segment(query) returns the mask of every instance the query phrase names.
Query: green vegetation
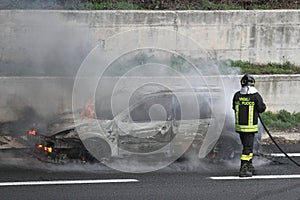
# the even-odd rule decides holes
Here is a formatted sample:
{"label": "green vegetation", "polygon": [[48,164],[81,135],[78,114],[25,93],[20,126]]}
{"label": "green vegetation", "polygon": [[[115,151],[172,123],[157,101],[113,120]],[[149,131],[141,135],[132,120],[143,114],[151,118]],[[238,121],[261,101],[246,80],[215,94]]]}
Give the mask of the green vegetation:
{"label": "green vegetation", "polygon": [[215,3],[205,0],[200,1],[192,3],[188,3],[184,1],[157,1],[153,0],[148,2],[149,3],[140,3],[142,2],[137,0],[135,1],[126,1],[120,2],[111,0],[109,1],[91,1],[87,4],[87,8],[89,9],[96,10],[139,10],[143,9],[148,10],[244,10],[246,9],[242,6],[238,4],[225,4]]}
{"label": "green vegetation", "polygon": [[139,10],[142,8],[139,6],[131,3],[123,2],[115,2],[106,1],[108,2],[96,3],[90,3],[86,4],[88,5],[87,7],[92,10]]}
{"label": "green vegetation", "polygon": [[285,110],[281,110],[277,113],[273,113],[269,111],[262,113],[262,118],[266,126],[271,129],[279,130],[283,131],[284,130],[291,129],[300,128],[300,113],[291,113]]}
{"label": "green vegetation", "polygon": [[300,74],[300,67],[288,61],[281,64],[279,63],[269,63],[265,64],[255,63],[251,63],[247,61],[229,61],[231,62],[231,66],[240,68],[241,69],[241,73],[258,74]]}
{"label": "green vegetation", "polygon": [[208,5],[205,10],[245,10],[245,8],[244,7],[237,4],[218,4],[212,3]]}
{"label": "green vegetation", "polygon": [[85,0],[90,3],[89,9],[105,10],[109,9],[112,10],[119,9],[134,10],[138,9],[151,10],[243,10],[266,9],[299,9],[299,5],[297,1],[271,0],[232,0],[228,1],[210,0],[155,0],[146,0],[148,1],[140,0],[122,0],[122,2],[115,0]]}
{"label": "green vegetation", "polygon": [[148,10],[244,10],[267,9],[299,9],[300,7],[299,1],[281,0],[221,0],[223,1],[217,0],[1,0],[0,9],[68,9],[87,10],[85,9],[94,10],[141,10],[139,9]]}
{"label": "green vegetation", "polygon": [[[158,53],[147,51],[143,51],[137,52],[131,55],[126,55],[126,66],[124,60],[117,62],[113,63],[114,69],[119,69],[114,72],[110,72],[111,76],[116,73],[118,74],[123,71],[128,71],[133,66],[137,66],[142,64],[153,63],[158,63],[163,64],[172,68],[176,71],[182,73],[193,73],[193,69],[192,64],[200,70],[203,75],[209,74],[213,73],[211,67],[213,65],[218,66],[218,70],[221,74],[228,75],[232,75],[243,74],[247,73],[252,75],[256,74],[260,75],[265,74],[300,74],[300,66],[287,61],[283,63],[269,63],[265,64],[257,63],[253,63],[246,61],[221,60],[221,61],[206,60],[188,57],[187,58],[191,63],[191,64],[186,61],[184,55],[173,55],[165,54],[164,52]],[[160,57],[163,53],[166,57]]]}

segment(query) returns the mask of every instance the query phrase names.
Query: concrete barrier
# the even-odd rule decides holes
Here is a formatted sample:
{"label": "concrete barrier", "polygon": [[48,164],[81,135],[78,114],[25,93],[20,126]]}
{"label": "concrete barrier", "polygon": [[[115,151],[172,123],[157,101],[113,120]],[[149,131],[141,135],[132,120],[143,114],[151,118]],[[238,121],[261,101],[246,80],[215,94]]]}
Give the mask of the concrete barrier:
{"label": "concrete barrier", "polygon": [[290,112],[300,112],[299,94],[300,90],[300,75],[258,75],[256,80],[257,82],[256,86],[259,91],[264,98],[267,104],[269,111],[276,112],[282,109],[284,109]]}
{"label": "concrete barrier", "polygon": [[[215,59],[222,59],[243,60],[260,63],[289,61],[300,65],[299,49],[300,27],[300,10],[263,10],[241,11],[114,11],[71,11],[23,10],[0,10],[0,66],[2,75],[36,75],[49,76],[74,75],[84,59],[95,46],[102,45],[104,49],[117,48],[119,44],[113,42],[113,36],[135,30],[148,29],[149,35],[143,32],[135,34],[134,39],[129,38],[124,35],[123,39],[130,47],[130,43],[140,43],[141,48],[147,45],[140,42],[146,37],[163,42],[168,42],[168,33],[155,35],[157,29],[169,30],[187,37],[204,49]],[[196,56],[199,49],[189,49],[190,45],[176,46],[177,50],[193,52]],[[180,43],[170,39],[170,43]]]}
{"label": "concrete barrier", "polygon": [[[183,53],[196,57],[206,52],[209,58],[220,60],[225,59],[240,60],[245,60],[253,62],[280,62],[289,61],[300,65],[300,50],[299,46],[300,30],[300,11],[296,10],[250,11],[114,11],[72,11],[22,10],[0,10],[0,76],[0,93],[0,121],[8,121],[18,119],[26,106],[32,107],[41,115],[48,115],[70,109],[72,104],[72,93],[74,78],[66,78],[65,76],[74,77],[85,58],[97,46],[108,52],[121,48],[134,51],[136,47],[142,48],[151,47],[152,41],[166,46],[166,51]],[[291,112],[300,110],[298,100],[299,88],[299,75],[281,75],[279,76],[257,76],[257,87],[266,101],[269,110],[274,111],[285,109]],[[229,78],[229,93],[239,88],[238,78]],[[198,45],[191,45],[181,40],[188,37],[188,41]],[[108,80],[107,84],[108,92],[113,85]],[[101,94],[109,98],[109,94]],[[140,79],[141,83],[146,80]],[[28,77],[33,75],[37,77]]]}
{"label": "concrete barrier", "polygon": [[[29,117],[35,114],[45,117],[50,116],[67,111],[72,109],[72,98],[74,79],[66,77],[0,77],[0,122],[18,120],[23,117]],[[263,76],[255,76],[256,80],[256,86],[263,97],[267,105],[269,111],[275,112],[284,109],[291,112],[300,112],[300,103],[298,99],[300,92],[300,75],[265,75]],[[131,78],[123,79],[122,83],[118,85],[118,89],[128,96],[130,96],[130,87],[141,85],[148,82],[161,83],[180,87],[183,82],[181,78],[171,77],[161,77],[155,78],[151,77],[145,78],[137,77],[139,78]],[[112,97],[112,93],[119,79],[117,76],[113,78],[104,78],[101,83],[101,87],[106,89],[97,94],[95,98],[105,101],[103,104],[98,104],[99,108],[104,110],[110,108],[111,98],[118,98],[122,105],[126,105],[127,102],[122,102],[125,98]],[[231,99],[235,91],[239,89],[239,84],[240,76],[223,76],[224,86],[216,81],[216,86],[224,87],[226,95],[224,104],[231,112]],[[88,100],[90,96],[82,94],[82,109]],[[28,113],[24,116],[24,111],[28,111],[30,107],[35,113]],[[83,86],[88,90],[88,80],[86,83],[87,87]]]}

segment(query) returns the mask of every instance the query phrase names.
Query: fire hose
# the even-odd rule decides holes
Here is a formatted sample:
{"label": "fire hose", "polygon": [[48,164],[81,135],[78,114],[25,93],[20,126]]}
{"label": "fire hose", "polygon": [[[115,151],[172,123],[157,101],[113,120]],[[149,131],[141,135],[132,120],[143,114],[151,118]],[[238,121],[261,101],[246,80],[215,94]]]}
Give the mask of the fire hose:
{"label": "fire hose", "polygon": [[268,135],[277,148],[283,153],[286,157],[287,158],[292,162],[299,167],[300,167],[300,164],[298,163],[289,156],[277,143],[274,139],[272,135],[270,133],[263,121],[259,113],[258,117],[259,116],[260,121]]}

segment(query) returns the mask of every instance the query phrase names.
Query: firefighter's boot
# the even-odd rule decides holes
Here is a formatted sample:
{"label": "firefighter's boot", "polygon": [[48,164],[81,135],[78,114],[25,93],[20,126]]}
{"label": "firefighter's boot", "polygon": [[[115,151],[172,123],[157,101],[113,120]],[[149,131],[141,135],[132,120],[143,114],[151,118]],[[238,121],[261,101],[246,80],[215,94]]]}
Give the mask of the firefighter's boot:
{"label": "firefighter's boot", "polygon": [[253,167],[252,158],[249,162],[249,166],[250,170],[254,176],[255,174],[256,176],[256,171],[254,165]]}
{"label": "firefighter's boot", "polygon": [[250,177],[252,176],[252,172],[250,168],[250,162],[248,161],[243,161],[242,159],[241,164],[241,166],[239,176],[242,177]]}

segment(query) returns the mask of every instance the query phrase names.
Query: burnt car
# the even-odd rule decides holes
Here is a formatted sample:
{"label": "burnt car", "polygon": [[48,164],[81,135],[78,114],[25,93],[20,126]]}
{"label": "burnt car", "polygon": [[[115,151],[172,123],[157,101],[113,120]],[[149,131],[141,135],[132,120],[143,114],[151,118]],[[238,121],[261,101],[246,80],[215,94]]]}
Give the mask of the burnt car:
{"label": "burnt car", "polygon": [[213,129],[210,134],[215,134],[206,153],[209,158],[231,159],[239,153],[240,149],[240,145],[234,131],[230,129],[224,129],[220,135],[214,127],[217,123],[211,105],[215,104],[219,101],[217,88],[208,90],[199,87],[192,92],[184,90],[172,91],[161,91],[144,95],[123,111],[111,120],[100,120],[95,117],[94,112],[89,108],[87,113],[83,115],[86,111],[82,111],[75,114],[71,112],[63,114],[53,122],[49,124],[48,133],[41,137],[36,146],[39,154],[45,156],[49,159],[55,161],[60,161],[66,159],[79,159],[85,161],[95,161],[106,162],[116,158],[132,155],[164,154],[171,157],[174,156],[180,158],[192,153],[197,154],[205,139],[209,129]]}

